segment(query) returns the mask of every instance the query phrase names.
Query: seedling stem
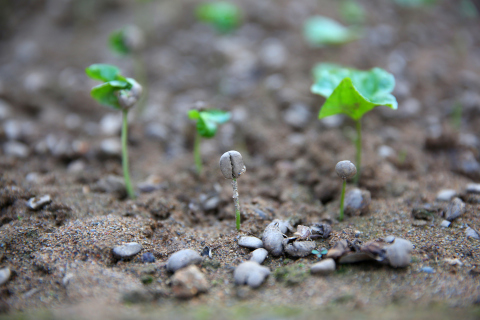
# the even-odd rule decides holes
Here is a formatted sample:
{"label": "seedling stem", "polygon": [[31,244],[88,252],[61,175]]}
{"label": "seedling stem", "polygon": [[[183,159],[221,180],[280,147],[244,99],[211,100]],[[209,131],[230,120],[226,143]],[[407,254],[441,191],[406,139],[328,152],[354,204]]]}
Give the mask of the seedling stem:
{"label": "seedling stem", "polygon": [[236,223],[236,227],[239,232],[240,229],[240,208],[238,192],[237,183],[236,177],[232,179],[233,195],[234,203],[235,207]]}
{"label": "seedling stem", "polygon": [[128,109],[123,109],[122,111],[123,121],[121,137],[122,143],[122,164],[125,183],[125,188],[126,186],[127,193],[130,198],[135,198],[135,194],[133,188],[131,184],[129,172],[128,153],[127,147],[128,133],[128,120],[127,122]]}
{"label": "seedling stem", "polygon": [[201,137],[199,133],[197,132],[196,132],[194,144],[194,157],[196,168],[197,173],[200,175],[202,171],[203,165],[202,167],[202,162],[200,150]]}
{"label": "seedling stem", "polygon": [[342,221],[343,221],[344,215],[344,201],[345,193],[346,183],[346,179],[343,179],[342,192],[341,191],[340,208],[340,213],[339,220]]}
{"label": "seedling stem", "polygon": [[356,121],[357,138],[356,141],[356,166],[358,169],[357,175],[355,177],[354,182],[357,186],[358,184],[361,172],[361,160],[362,144],[361,125],[361,119],[360,119]]}

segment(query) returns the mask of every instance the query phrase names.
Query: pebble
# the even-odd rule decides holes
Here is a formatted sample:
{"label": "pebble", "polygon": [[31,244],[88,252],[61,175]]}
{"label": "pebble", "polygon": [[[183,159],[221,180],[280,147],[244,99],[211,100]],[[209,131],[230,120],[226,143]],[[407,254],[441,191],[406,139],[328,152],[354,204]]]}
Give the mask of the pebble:
{"label": "pebble", "polygon": [[268,38],[263,41],[260,51],[260,58],[263,64],[264,64],[268,67],[273,68],[281,68],[286,62],[288,57],[288,53],[286,48],[283,43],[283,42],[275,38]]}
{"label": "pebble", "polygon": [[160,141],[167,141],[168,139],[168,131],[166,127],[161,124],[162,123],[150,122],[145,128],[145,135],[150,138],[153,139]]}
{"label": "pebble", "polygon": [[206,279],[204,275],[197,266],[191,265],[177,272],[176,272],[172,278],[172,290],[175,296],[175,297],[185,299],[191,298],[195,296],[200,293],[207,292],[209,288],[209,284]]}
{"label": "pebble", "polygon": [[314,241],[294,241],[289,243],[289,239],[288,238],[283,240],[284,249],[287,254],[293,257],[303,257],[307,256],[311,254],[312,250],[314,250],[316,246],[316,242]]}
{"label": "pebble", "polygon": [[147,252],[142,255],[142,259],[141,257],[143,263],[151,263],[155,262],[155,257],[151,252]]}
{"label": "pebble", "polygon": [[178,270],[193,264],[198,264],[202,261],[202,257],[195,251],[191,249],[185,249],[178,251],[171,255],[167,262],[166,268],[170,272],[175,272]]}
{"label": "pebble", "polygon": [[280,227],[278,221],[275,220],[267,226],[262,236],[263,246],[271,255],[275,256],[279,256],[283,254],[283,241],[284,237]]}
{"label": "pebble", "polygon": [[463,264],[458,258],[456,259],[451,259],[447,258],[443,260],[449,264],[449,265],[456,266],[463,266]]}
{"label": "pebble", "polygon": [[126,303],[132,304],[150,302],[154,300],[155,298],[153,292],[143,288],[139,288],[131,290],[130,290],[122,294],[122,301]]}
{"label": "pebble", "polygon": [[448,202],[452,200],[457,194],[456,190],[450,189],[443,189],[437,193],[436,198],[437,201],[443,201]]}
{"label": "pebble", "polygon": [[480,236],[477,231],[472,228],[467,226],[466,230],[466,234],[467,238],[472,238],[478,240],[480,240]]}
{"label": "pebble", "polygon": [[253,288],[259,287],[270,273],[269,268],[262,266],[256,262],[252,261],[247,261],[242,263],[235,269],[234,274],[235,283],[238,285],[247,285]]}
{"label": "pebble", "polygon": [[6,136],[9,140],[16,140],[21,138],[23,134],[22,129],[22,127],[18,120],[10,119],[6,121],[5,121],[3,125],[3,130]]}
{"label": "pebble", "polygon": [[135,242],[132,242],[113,248],[113,253],[116,258],[123,259],[127,259],[131,258],[137,254],[142,250],[142,246],[139,244]]}
{"label": "pebble", "polygon": [[240,246],[248,248],[253,249],[263,248],[263,244],[262,240],[252,236],[242,236],[238,241],[238,243]]}
{"label": "pebble", "polygon": [[451,222],[447,220],[443,220],[440,225],[442,228],[446,228],[450,226],[451,224]]}
{"label": "pebble", "polygon": [[332,272],[335,271],[336,266],[334,260],[330,258],[323,260],[312,265],[310,269],[311,273],[316,274],[327,274]]}
{"label": "pebble", "polygon": [[251,253],[251,256],[249,260],[252,261],[259,263],[257,264],[262,264],[266,258],[268,254],[268,252],[266,249],[262,248],[258,248]]}
{"label": "pebble", "polygon": [[127,194],[123,177],[112,175],[108,175],[108,176],[103,178],[98,181],[94,187],[94,191],[99,191],[109,193],[111,193],[115,195],[120,199],[126,197]]}
{"label": "pebble", "polygon": [[385,236],[384,241],[387,243],[393,243],[395,241],[395,237],[391,235],[390,235],[386,237]]}
{"label": "pebble", "polygon": [[122,115],[119,113],[107,113],[100,121],[100,128],[103,134],[112,136],[117,134],[120,133],[121,128],[122,124]]}
{"label": "pebble", "polygon": [[472,183],[467,185],[466,190],[467,193],[471,193],[480,194],[480,184]]}
{"label": "pebble", "polygon": [[428,273],[431,274],[435,273],[435,270],[431,267],[422,267],[420,270],[420,272]]}
{"label": "pebble", "polygon": [[369,191],[361,189],[355,188],[346,193],[344,204],[345,208],[344,212],[348,215],[359,215],[364,214],[369,211],[369,207],[371,200],[371,195]]}
{"label": "pebble", "polygon": [[342,125],[344,121],[345,118],[343,114],[337,114],[321,119],[320,120],[320,121],[325,127],[330,128],[336,128]]}
{"label": "pebble", "polygon": [[296,129],[301,129],[305,127],[311,119],[311,113],[309,109],[306,105],[299,103],[294,103],[286,110],[283,116],[284,122]]}
{"label": "pebble", "polygon": [[4,284],[9,280],[11,273],[10,269],[8,268],[2,268],[4,269],[0,269],[0,286]]}
{"label": "pebble", "polygon": [[405,267],[409,265],[411,261],[411,253],[413,250],[413,245],[410,241],[400,238],[396,238],[393,243],[385,248],[385,252],[386,259],[389,265],[396,268],[399,267]]}
{"label": "pebble", "polygon": [[3,120],[8,118],[11,114],[12,108],[10,104],[4,100],[2,99],[0,99],[0,120]]}
{"label": "pebble", "polygon": [[26,158],[30,154],[30,150],[28,146],[20,142],[14,141],[9,141],[3,144],[3,150],[5,154],[5,155],[12,156],[18,158]]}
{"label": "pebble", "polygon": [[51,197],[48,195],[44,195],[39,198],[35,197],[29,199],[27,203],[28,207],[33,210],[35,210],[39,209],[45,205],[51,202]]}
{"label": "pebble", "polygon": [[101,150],[103,154],[110,156],[120,156],[121,154],[122,149],[120,140],[117,138],[109,138],[102,140],[100,144],[100,150]]}
{"label": "pebble", "polygon": [[394,157],[395,155],[395,150],[389,146],[387,145],[382,145],[378,148],[377,152],[378,156],[385,159],[387,158]]}
{"label": "pebble", "polygon": [[445,219],[449,221],[452,221],[456,219],[465,213],[465,204],[460,198],[456,197],[449,204],[445,213]]}

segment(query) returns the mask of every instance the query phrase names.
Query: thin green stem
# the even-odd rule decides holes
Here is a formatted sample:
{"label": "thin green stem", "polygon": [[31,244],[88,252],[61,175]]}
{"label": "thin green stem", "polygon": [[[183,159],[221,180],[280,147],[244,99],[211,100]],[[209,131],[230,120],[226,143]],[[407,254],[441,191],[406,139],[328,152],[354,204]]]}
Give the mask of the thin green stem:
{"label": "thin green stem", "polygon": [[201,156],[200,149],[201,137],[199,133],[197,132],[196,132],[194,144],[194,159],[196,167],[197,174],[200,175],[203,169]]}
{"label": "thin green stem", "polygon": [[343,182],[341,195],[340,204],[340,212],[339,221],[343,221],[344,215],[344,201],[345,193],[346,183],[346,179],[344,179]]}
{"label": "thin green stem", "polygon": [[127,143],[128,137],[128,122],[127,120],[128,110],[123,110],[123,120],[121,137],[122,147],[122,164],[125,183],[125,188],[126,186],[127,193],[130,198],[135,198],[135,194],[130,180],[129,170],[128,155]]}
{"label": "thin green stem", "polygon": [[240,230],[240,223],[241,225],[240,216],[240,208],[238,192],[237,183],[236,177],[232,179],[233,195],[234,202],[235,208],[236,224],[236,228],[239,232]]}
{"label": "thin green stem", "polygon": [[356,141],[356,161],[357,173],[354,179],[354,182],[357,186],[358,184],[361,173],[361,165],[362,145],[361,125],[361,121],[360,119],[356,121],[357,138]]}

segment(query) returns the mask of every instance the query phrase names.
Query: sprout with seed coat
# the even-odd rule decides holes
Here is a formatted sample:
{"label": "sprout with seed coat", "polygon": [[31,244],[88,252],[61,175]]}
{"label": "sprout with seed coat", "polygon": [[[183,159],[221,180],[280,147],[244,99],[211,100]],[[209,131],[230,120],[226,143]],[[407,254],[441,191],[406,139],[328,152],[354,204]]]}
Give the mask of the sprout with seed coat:
{"label": "sprout with seed coat", "polygon": [[226,179],[232,179],[233,195],[234,203],[235,207],[236,225],[237,230],[240,230],[240,208],[238,196],[238,192],[237,183],[236,179],[247,170],[244,164],[243,159],[240,153],[236,151],[232,150],[224,153],[221,157],[219,162],[220,168],[222,173]]}
{"label": "sprout with seed coat", "polygon": [[346,184],[346,180],[352,178],[356,175],[357,171],[356,167],[355,166],[351,161],[347,160],[343,160],[343,161],[338,162],[335,168],[335,170],[338,176],[343,179],[343,182],[340,203],[340,213],[339,220],[342,221],[344,216],[344,201]]}

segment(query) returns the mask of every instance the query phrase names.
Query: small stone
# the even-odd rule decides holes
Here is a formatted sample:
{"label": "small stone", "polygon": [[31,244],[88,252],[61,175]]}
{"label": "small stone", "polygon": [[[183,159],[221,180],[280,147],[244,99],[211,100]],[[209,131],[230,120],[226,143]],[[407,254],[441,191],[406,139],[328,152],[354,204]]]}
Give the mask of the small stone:
{"label": "small stone", "polygon": [[11,156],[22,159],[28,157],[29,153],[30,155],[30,150],[28,146],[22,143],[15,141],[9,141],[3,144],[3,150],[5,154],[6,155]]}
{"label": "small stone", "polygon": [[11,272],[9,268],[2,268],[4,269],[0,269],[0,286],[6,283],[9,279],[11,275]]}
{"label": "small stone", "polygon": [[466,237],[469,238],[474,238],[472,239],[480,240],[480,236],[477,231],[472,228],[467,226],[466,231]]}
{"label": "small stone", "polygon": [[411,261],[411,253],[413,250],[413,244],[409,241],[405,239],[400,238],[396,238],[393,243],[385,248],[385,252],[386,260],[390,266],[397,268],[398,267],[405,267],[409,265]]}
{"label": "small stone", "polygon": [[110,156],[120,156],[122,151],[122,148],[121,143],[118,138],[109,138],[101,141],[100,146],[100,150],[101,150],[103,154]]}
{"label": "small stone", "polygon": [[104,135],[107,135],[112,136],[116,135],[120,132],[122,124],[122,115],[119,113],[107,113],[100,121],[100,129]]}
{"label": "small stone", "polygon": [[141,257],[143,263],[151,263],[155,262],[155,257],[151,252],[147,252],[142,255],[142,259]]}
{"label": "small stone", "polygon": [[172,290],[174,294],[177,298],[187,299],[195,296],[200,293],[207,292],[209,288],[209,285],[204,275],[197,266],[191,265],[177,272],[176,272],[172,278]]}
{"label": "small stone", "polygon": [[235,269],[234,273],[234,277],[236,285],[247,285],[253,288],[259,287],[270,273],[269,268],[262,266],[256,262],[252,261],[247,261],[242,263]]}
{"label": "small stone", "polygon": [[312,250],[314,250],[316,246],[316,245],[315,241],[294,241],[289,243],[289,239],[288,238],[283,240],[284,249],[286,253],[293,257],[305,257],[311,254]]}
{"label": "small stone", "polygon": [[27,203],[28,207],[33,210],[35,210],[39,209],[45,205],[51,202],[51,199],[49,195],[45,195],[39,198],[35,197],[29,199]]}
{"label": "small stone", "polygon": [[226,152],[221,156],[219,164],[222,173],[226,179],[230,179],[237,178],[247,170],[244,164],[243,159],[240,153],[236,151],[232,150],[227,152]]}
{"label": "small stone", "polygon": [[359,215],[364,214],[369,211],[369,207],[371,200],[371,195],[369,191],[361,189],[355,188],[346,193],[344,204],[345,209],[344,212],[348,215]]}
{"label": "small stone", "polygon": [[418,227],[422,227],[426,226],[428,222],[425,220],[413,219],[412,224],[414,226]]}
{"label": "small stone", "polygon": [[139,244],[135,242],[131,242],[124,245],[118,246],[114,248],[113,249],[113,254],[116,258],[121,259],[129,259],[136,255],[137,254],[142,250],[142,246]]}
{"label": "small stone", "polygon": [[175,272],[178,270],[193,264],[198,264],[202,262],[202,258],[196,251],[189,249],[183,249],[171,255],[167,262],[167,266],[166,267],[169,272]]}
{"label": "small stone", "polygon": [[378,148],[377,153],[379,156],[380,157],[385,159],[387,158],[394,157],[395,155],[395,150],[389,146],[387,145],[382,145]]}
{"label": "small stone", "polygon": [[249,236],[242,236],[238,241],[238,243],[240,246],[248,248],[253,249],[263,248],[263,241],[255,237]]}
{"label": "small stone", "polygon": [[149,302],[153,301],[155,297],[154,296],[152,292],[143,288],[137,288],[139,289],[134,289],[123,293],[122,297],[122,301],[126,303],[133,304]]}
{"label": "small stone", "polygon": [[395,240],[395,236],[391,235],[390,235],[386,237],[385,236],[384,241],[387,243],[393,243]]}
{"label": "small stone", "polygon": [[451,259],[447,258],[443,260],[450,265],[455,266],[463,266],[463,264],[458,258],[456,259]]}
{"label": "small stone", "polygon": [[310,269],[311,273],[316,274],[327,274],[332,272],[335,271],[336,265],[334,260],[330,258],[323,260],[312,265]]}
{"label": "small stone", "polygon": [[110,193],[114,194],[117,198],[121,199],[127,196],[125,185],[124,178],[117,176],[113,175],[109,175],[99,180],[93,188],[95,192],[96,191]]}
{"label": "small stone", "polygon": [[167,141],[168,139],[168,131],[166,127],[159,123],[153,122],[146,125],[145,130],[145,136],[149,137],[149,138],[161,141]]}
{"label": "small stone", "polygon": [[420,270],[420,272],[422,272],[426,273],[431,274],[435,273],[435,270],[431,267],[422,267]]}
{"label": "small stone", "polygon": [[480,194],[480,184],[474,183],[472,183],[467,185],[466,190],[467,193],[471,193]]}
{"label": "small stone", "polygon": [[443,189],[437,193],[436,200],[439,201],[443,201],[447,202],[451,201],[453,197],[455,197],[457,194],[456,190],[450,189]]}
{"label": "small stone", "polygon": [[268,254],[268,252],[266,249],[262,248],[258,248],[251,253],[251,256],[249,260],[252,261],[259,263],[257,264],[262,264],[266,258]]}
{"label": "small stone", "polygon": [[2,99],[0,99],[0,120],[3,120],[8,118],[11,114],[12,108],[10,104],[4,100]]}
{"label": "small stone", "polygon": [[75,173],[83,172],[84,171],[86,167],[86,163],[83,160],[79,159],[74,161],[73,161],[68,164],[67,169],[68,172]]}
{"label": "small stone", "polygon": [[352,178],[356,175],[357,171],[356,167],[351,161],[347,160],[343,160],[343,161],[338,162],[335,167],[335,170],[338,176],[343,179],[348,179]]}
{"label": "small stone", "polygon": [[204,199],[206,200],[204,201],[202,201],[202,207],[204,211],[208,211],[215,210],[219,205],[221,201],[220,197],[216,195]]}
{"label": "small stone", "polygon": [[263,246],[268,252],[274,256],[280,256],[283,252],[283,241],[284,237],[283,236],[284,232],[281,231],[278,221],[274,221],[268,225],[265,230],[262,237]]}
{"label": "small stone", "polygon": [[456,197],[449,204],[445,213],[445,219],[449,221],[452,221],[456,219],[465,213],[466,209],[465,208],[465,204],[460,198]]}
{"label": "small stone", "polygon": [[308,123],[311,119],[311,113],[309,109],[306,105],[299,103],[294,103],[286,110],[283,116],[285,123],[286,123],[296,129],[301,129],[306,127]]}
{"label": "small stone", "polygon": [[438,209],[433,207],[429,205],[423,205],[425,206],[416,207],[412,209],[412,216],[414,219],[432,221],[437,214],[438,213]]}
{"label": "small stone", "polygon": [[447,220],[443,220],[440,225],[442,228],[446,228],[450,226],[451,224],[451,222]]}
{"label": "small stone", "polygon": [[336,114],[331,116],[320,119],[320,121],[325,127],[330,128],[336,128],[342,125],[344,121],[345,117],[343,114]]}

